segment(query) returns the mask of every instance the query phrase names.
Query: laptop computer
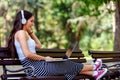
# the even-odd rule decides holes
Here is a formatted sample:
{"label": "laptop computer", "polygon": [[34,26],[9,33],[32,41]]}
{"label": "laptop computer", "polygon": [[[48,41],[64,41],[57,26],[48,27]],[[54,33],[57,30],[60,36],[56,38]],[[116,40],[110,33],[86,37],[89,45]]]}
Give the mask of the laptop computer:
{"label": "laptop computer", "polygon": [[67,61],[69,57],[70,57],[72,53],[75,49],[78,43],[79,42],[75,42],[75,43],[72,48],[72,46],[69,47],[65,54],[62,58],[55,58],[51,60],[46,60],[46,62],[60,62]]}

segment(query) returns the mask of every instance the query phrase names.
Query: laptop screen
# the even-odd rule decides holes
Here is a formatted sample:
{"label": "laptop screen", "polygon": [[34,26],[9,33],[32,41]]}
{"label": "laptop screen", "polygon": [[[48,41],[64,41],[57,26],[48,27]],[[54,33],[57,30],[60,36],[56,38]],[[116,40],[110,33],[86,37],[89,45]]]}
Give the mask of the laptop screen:
{"label": "laptop screen", "polygon": [[69,47],[69,48],[66,52],[64,57],[62,58],[65,59],[69,58],[74,50],[76,49],[78,42],[76,41],[74,45]]}

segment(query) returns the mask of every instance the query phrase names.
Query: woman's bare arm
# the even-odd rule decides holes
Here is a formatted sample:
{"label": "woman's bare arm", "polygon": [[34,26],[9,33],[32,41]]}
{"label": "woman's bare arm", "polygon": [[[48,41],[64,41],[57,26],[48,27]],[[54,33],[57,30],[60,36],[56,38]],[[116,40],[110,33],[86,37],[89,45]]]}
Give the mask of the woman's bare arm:
{"label": "woman's bare arm", "polygon": [[23,52],[26,58],[29,58],[35,60],[45,60],[45,57],[43,56],[38,55],[30,52],[29,47],[28,49],[28,44],[27,43],[28,37],[26,33],[26,31],[22,30],[21,30],[17,32],[15,36],[15,37],[18,41],[19,42]]}
{"label": "woman's bare arm", "polygon": [[42,46],[40,41],[39,40],[33,32],[32,30],[31,32],[29,32],[30,37],[34,40],[36,44],[36,48],[41,48],[41,46]]}

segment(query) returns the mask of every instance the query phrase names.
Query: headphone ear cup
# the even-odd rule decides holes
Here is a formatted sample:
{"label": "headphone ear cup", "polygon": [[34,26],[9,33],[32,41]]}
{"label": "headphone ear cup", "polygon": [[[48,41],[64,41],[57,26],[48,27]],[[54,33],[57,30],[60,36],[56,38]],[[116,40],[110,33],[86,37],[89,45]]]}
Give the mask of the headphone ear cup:
{"label": "headphone ear cup", "polygon": [[22,20],[22,24],[25,24],[26,23],[26,19],[24,17]]}
{"label": "headphone ear cup", "polygon": [[21,20],[22,24],[25,24],[27,22],[24,16],[24,11],[22,10],[21,9],[22,21]]}

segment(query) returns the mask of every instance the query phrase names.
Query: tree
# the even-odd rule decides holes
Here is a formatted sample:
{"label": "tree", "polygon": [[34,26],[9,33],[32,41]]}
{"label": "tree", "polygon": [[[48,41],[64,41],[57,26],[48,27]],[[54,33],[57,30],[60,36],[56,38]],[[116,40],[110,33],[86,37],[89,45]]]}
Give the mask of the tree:
{"label": "tree", "polygon": [[[73,42],[78,41],[80,46],[86,50],[91,49],[95,49],[104,50],[113,49],[113,43],[112,36],[113,38],[112,31],[112,27],[110,22],[112,11],[114,14],[114,11],[107,10],[106,6],[109,4],[110,0],[16,0],[2,0],[2,3],[0,3],[1,4],[3,4],[3,2],[8,2],[7,8],[8,8],[7,16],[9,16],[9,19],[6,23],[8,24],[6,28],[7,28],[5,33],[7,37],[9,33],[9,32],[11,29],[11,28],[15,13],[21,9],[25,9],[31,11],[35,16],[35,25],[34,30],[43,45],[43,47],[52,48],[67,48],[70,43],[75,43]],[[3,20],[5,20],[6,18],[3,19],[3,16],[0,16],[0,28],[2,32],[3,30],[3,24],[4,26]],[[3,36],[2,36],[0,40],[2,40],[1,42],[3,43]],[[1,11],[0,13],[2,13],[2,9]],[[106,22],[108,21],[109,23]],[[4,35],[3,33],[1,34]]]}
{"label": "tree", "polygon": [[116,6],[115,19],[116,26],[115,27],[115,31],[114,44],[114,50],[116,51],[120,51],[120,1],[118,0],[116,2]]}

